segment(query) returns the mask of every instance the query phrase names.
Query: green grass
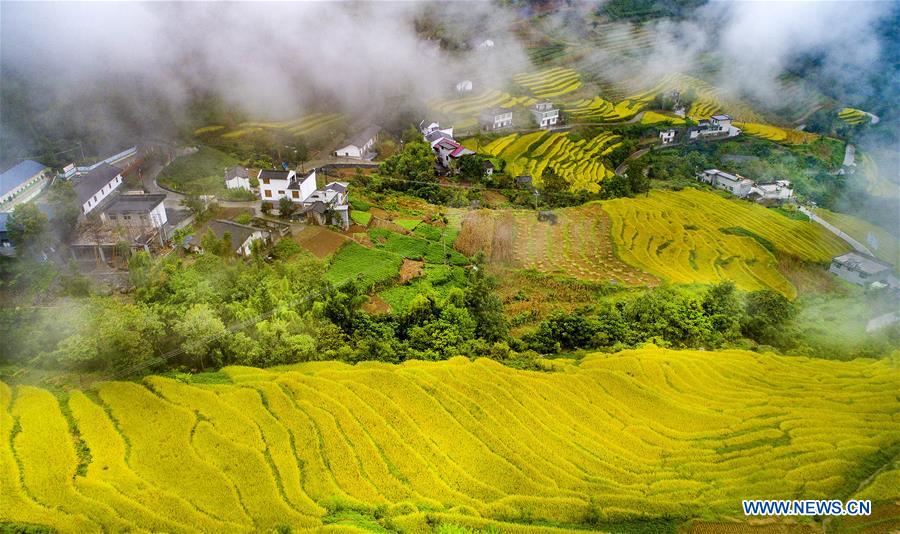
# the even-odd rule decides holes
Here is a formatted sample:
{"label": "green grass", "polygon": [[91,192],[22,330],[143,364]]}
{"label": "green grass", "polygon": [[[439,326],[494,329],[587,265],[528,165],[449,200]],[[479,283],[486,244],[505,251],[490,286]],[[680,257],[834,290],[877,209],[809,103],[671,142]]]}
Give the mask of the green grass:
{"label": "green grass", "polygon": [[409,304],[417,295],[431,292],[440,298],[444,298],[453,287],[462,287],[465,282],[465,272],[462,268],[436,264],[426,264],[420,277],[413,279],[408,284],[393,286],[381,292],[379,296],[391,306],[392,311],[396,312],[406,309]]}
{"label": "green grass", "polygon": [[377,248],[388,251],[408,259],[421,260],[431,263],[443,263],[448,262],[454,265],[465,265],[469,263],[468,258],[453,249],[450,243],[443,244],[425,239],[403,235],[383,229],[372,229],[369,235]]}
{"label": "green grass", "polygon": [[248,193],[242,190],[229,190],[224,187],[224,170],[239,163],[236,159],[221,151],[203,146],[196,153],[176,159],[161,172],[157,181],[163,186],[179,192],[190,194],[213,194],[229,198],[233,196],[243,196]]}
{"label": "green grass", "polygon": [[402,257],[385,250],[371,249],[355,243],[347,243],[333,257],[330,265],[324,276],[327,281],[338,286],[355,279],[359,280],[365,287],[379,286],[397,276],[402,262]]}
{"label": "green grass", "polygon": [[413,236],[433,241],[446,243],[448,247],[452,246],[459,234],[460,229],[451,227],[439,228],[426,223],[422,223],[415,228],[412,233]]}
{"label": "green grass", "polygon": [[803,221],[809,221],[809,217],[803,213],[796,209],[788,209],[781,207],[773,207],[772,210],[781,214],[791,219]]}
{"label": "green grass", "polygon": [[350,216],[352,220],[358,224],[365,226],[368,225],[372,217],[372,214],[366,211],[359,211],[354,208],[350,212]]}
{"label": "green grass", "polygon": [[362,211],[369,211],[371,208],[371,204],[351,194],[348,199],[350,205],[353,210]]}
{"label": "green grass", "polygon": [[406,229],[411,231],[420,224],[423,222],[418,219],[394,219],[392,222]]}
{"label": "green grass", "polygon": [[867,322],[872,318],[895,310],[895,306],[889,297],[882,295],[867,295],[860,289],[853,287],[847,295],[819,294],[801,297],[796,303],[800,309],[796,321],[803,338],[813,349],[816,356],[827,358],[844,358],[856,356],[870,356],[874,353],[878,353],[880,345],[890,341],[884,338],[888,335],[889,327],[871,334],[866,333]]}

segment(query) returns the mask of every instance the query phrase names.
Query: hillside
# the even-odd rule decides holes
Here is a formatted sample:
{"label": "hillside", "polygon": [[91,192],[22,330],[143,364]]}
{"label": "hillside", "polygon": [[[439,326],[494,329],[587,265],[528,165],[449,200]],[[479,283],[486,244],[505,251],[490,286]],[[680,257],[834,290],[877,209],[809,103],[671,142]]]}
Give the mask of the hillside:
{"label": "hillside", "polygon": [[[725,352],[669,351],[651,347],[609,355],[596,354],[576,363],[550,362],[556,372],[517,371],[488,360],[455,359],[437,363],[410,361],[403,365],[310,363],[269,370],[241,367],[225,368],[222,383],[190,385],[167,378],[149,377],[141,383],[105,382],[90,390],[70,392],[60,403],[48,390],[2,384],[2,521],[46,525],[65,532],[127,529],[136,524],[149,529],[179,532],[194,530],[265,531],[279,525],[313,529],[326,523],[341,531],[359,527],[420,531],[441,523],[476,526],[499,521],[504,532],[552,531],[544,526],[602,527],[640,518],[738,517],[742,498],[846,498],[896,452],[900,439],[896,390],[900,374],[895,362],[866,360],[838,362],[731,351]],[[888,482],[897,472],[887,470],[863,493],[878,502],[900,497]]]}

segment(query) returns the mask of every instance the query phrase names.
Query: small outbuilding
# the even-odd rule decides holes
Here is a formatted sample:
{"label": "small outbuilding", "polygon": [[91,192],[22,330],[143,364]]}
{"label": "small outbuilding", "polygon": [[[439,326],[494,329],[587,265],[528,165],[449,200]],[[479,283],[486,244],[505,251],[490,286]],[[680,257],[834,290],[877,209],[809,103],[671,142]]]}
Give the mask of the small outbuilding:
{"label": "small outbuilding", "polygon": [[375,155],[371,150],[374,146],[381,131],[380,127],[372,125],[347,140],[343,146],[335,151],[334,155],[340,157],[346,157],[356,159],[372,159]]}
{"label": "small outbuilding", "polygon": [[225,170],[225,184],[227,189],[239,189],[250,190],[249,174],[247,168],[240,166],[235,166]]}

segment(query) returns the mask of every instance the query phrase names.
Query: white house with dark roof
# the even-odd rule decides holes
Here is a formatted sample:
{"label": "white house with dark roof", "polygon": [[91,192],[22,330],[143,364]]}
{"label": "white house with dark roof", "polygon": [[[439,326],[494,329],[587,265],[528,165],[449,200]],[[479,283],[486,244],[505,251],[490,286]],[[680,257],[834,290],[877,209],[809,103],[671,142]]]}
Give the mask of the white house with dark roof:
{"label": "white house with dark roof", "polygon": [[250,226],[226,220],[213,220],[208,223],[207,228],[214,234],[217,239],[223,239],[228,233],[230,242],[230,250],[234,253],[241,256],[249,256],[252,251],[252,246],[253,242],[258,241],[266,242],[270,236],[269,232]]}
{"label": "white house with dark roof", "polygon": [[250,185],[248,169],[241,166],[235,166],[225,170],[225,185],[227,189],[241,189],[248,190],[250,189]]}
{"label": "white house with dark roof", "polygon": [[448,128],[442,128],[438,122],[424,120],[419,123],[419,130],[426,138],[430,135],[432,135],[436,132],[440,132],[444,136],[452,139],[454,136],[452,127]]}
{"label": "white house with dark roof", "polygon": [[370,151],[374,146],[381,131],[379,126],[371,125],[347,140],[345,145],[335,151],[334,155],[340,157],[346,157],[356,159],[372,159],[375,155]]}
{"label": "white house with dark roof", "polygon": [[122,184],[121,169],[104,162],[98,165],[86,174],[76,176],[73,180],[73,188],[84,215],[88,214],[93,210],[106,198]]}
{"label": "white house with dark roof", "polygon": [[513,123],[513,113],[510,109],[499,108],[490,108],[482,111],[479,116],[479,123],[482,129],[488,131],[501,129],[511,127]]}
{"label": "white house with dark roof", "polygon": [[0,207],[5,207],[15,201],[27,201],[35,197],[41,190],[49,171],[48,167],[38,162],[31,160],[24,160],[13,165],[0,173]]}
{"label": "white house with dark roof", "polygon": [[540,128],[549,128],[557,124],[559,117],[559,109],[554,107],[550,101],[541,101],[533,105],[530,110],[535,121]]}
{"label": "white house with dark roof", "polygon": [[135,229],[161,228],[167,223],[168,219],[164,202],[166,194],[121,194],[112,201],[103,211],[100,218],[111,226],[118,226]]}
{"label": "white house with dark roof", "polygon": [[275,170],[263,169],[259,171],[257,178],[259,182],[259,191],[260,199],[264,201],[277,201],[288,195],[287,190],[296,176],[296,172],[292,170]]}
{"label": "white house with dark roof", "polygon": [[437,154],[438,160],[444,168],[450,168],[451,161],[467,155],[475,154],[475,152],[462,146],[461,144],[452,139],[446,138],[441,138],[431,146]]}
{"label": "white house with dark roof", "polygon": [[698,174],[698,179],[702,182],[710,184],[714,187],[728,191],[740,198],[745,198],[750,194],[755,182],[740,175],[732,174],[716,169],[708,169]]}

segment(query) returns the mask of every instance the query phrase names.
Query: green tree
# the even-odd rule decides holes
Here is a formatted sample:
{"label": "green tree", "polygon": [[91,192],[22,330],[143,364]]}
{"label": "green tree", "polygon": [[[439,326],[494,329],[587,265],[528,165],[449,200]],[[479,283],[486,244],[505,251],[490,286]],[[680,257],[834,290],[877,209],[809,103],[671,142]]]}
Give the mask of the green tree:
{"label": "green tree", "polygon": [[59,233],[60,238],[66,243],[70,240],[76,227],[77,220],[82,212],[77,200],[71,181],[55,180],[48,193],[48,200],[53,212],[53,224]]}
{"label": "green tree", "polygon": [[[435,167],[435,156],[429,144],[419,141],[407,143],[402,150],[381,163],[378,171],[383,175],[391,178],[407,180],[414,182],[436,182]],[[395,187],[399,189],[416,189],[420,184],[411,184],[407,187]]]}
{"label": "green tree", "polygon": [[506,338],[508,330],[508,323],[502,302],[495,292],[497,282],[485,272],[484,266],[478,262],[469,272],[464,298],[465,306],[476,323],[475,333],[479,337],[489,342],[499,341]]}
{"label": "green tree", "polygon": [[206,304],[196,304],[189,308],[181,320],[175,323],[173,330],[182,338],[181,346],[189,363],[199,369],[204,369],[207,365],[220,366],[224,360],[223,348],[226,343],[226,336],[228,331],[216,312]]}
{"label": "green tree", "polygon": [[48,218],[37,207],[33,202],[18,204],[7,219],[7,232],[10,240],[17,249],[17,253],[21,256],[27,254],[38,252],[48,244],[47,230],[48,226]]}
{"label": "green tree", "polygon": [[265,215],[269,215],[273,208],[274,208],[273,204],[269,201],[263,201],[261,204],[260,208],[261,212]]}
{"label": "green tree", "polygon": [[278,207],[279,211],[279,215],[281,218],[288,219],[297,210],[298,206],[287,197],[283,197],[279,200]]}
{"label": "green tree", "polygon": [[734,340],[740,337],[744,311],[733,281],[727,280],[713,286],[705,293],[701,304],[704,311],[709,318],[712,324],[713,331],[727,340]]}
{"label": "green tree", "polygon": [[461,180],[472,183],[482,182],[485,177],[485,172],[484,168],[485,158],[477,154],[465,155],[460,159],[457,167],[458,171],[458,175]]}

